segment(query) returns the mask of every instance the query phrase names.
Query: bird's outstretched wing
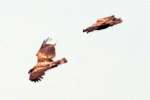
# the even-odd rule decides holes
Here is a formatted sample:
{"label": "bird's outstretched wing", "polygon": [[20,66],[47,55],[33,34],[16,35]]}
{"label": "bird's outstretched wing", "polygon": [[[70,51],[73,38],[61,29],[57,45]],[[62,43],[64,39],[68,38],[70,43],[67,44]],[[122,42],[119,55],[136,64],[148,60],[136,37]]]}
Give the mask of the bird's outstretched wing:
{"label": "bird's outstretched wing", "polygon": [[35,67],[30,70],[29,69],[29,73],[30,75],[29,80],[36,82],[41,80],[43,77],[43,76],[47,70],[54,68],[61,64],[67,63],[67,62],[66,58],[62,58],[61,60],[58,60],[54,62],[44,62],[38,63]]}
{"label": "bird's outstretched wing", "polygon": [[110,16],[98,19],[93,25],[85,29],[83,29],[83,33],[84,32],[88,33],[94,31],[95,30],[99,30],[104,29],[117,24],[121,23],[123,21],[119,18],[117,18],[113,15],[111,16]]}
{"label": "bird's outstretched wing", "polygon": [[36,55],[38,60],[38,61],[51,60],[53,59],[51,58],[54,58],[56,56],[55,47],[56,44],[51,44],[46,42],[50,39],[49,38],[45,40],[44,40],[41,46]]}

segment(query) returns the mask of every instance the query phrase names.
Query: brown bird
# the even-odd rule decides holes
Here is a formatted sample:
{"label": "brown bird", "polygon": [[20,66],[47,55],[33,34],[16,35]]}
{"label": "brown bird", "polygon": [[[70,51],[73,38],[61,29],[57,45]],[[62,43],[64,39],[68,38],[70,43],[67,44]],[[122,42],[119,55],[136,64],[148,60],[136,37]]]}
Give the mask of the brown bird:
{"label": "brown bird", "polygon": [[84,32],[88,33],[93,31],[96,30],[100,30],[105,29],[111,26],[113,26],[122,22],[122,19],[121,18],[117,18],[113,15],[111,16],[110,16],[98,19],[93,25],[85,29],[83,29],[83,33]]}
{"label": "brown bird", "polygon": [[39,50],[36,55],[37,57],[37,64],[31,69],[30,69],[28,73],[30,74],[29,80],[36,82],[41,80],[43,78],[42,76],[46,73],[44,72],[50,69],[54,68],[61,64],[67,63],[67,62],[66,58],[63,58],[59,60],[55,61],[53,61],[53,59],[56,55],[55,50],[55,45],[57,44],[50,44],[46,42],[50,39],[49,38],[45,40],[44,40]]}

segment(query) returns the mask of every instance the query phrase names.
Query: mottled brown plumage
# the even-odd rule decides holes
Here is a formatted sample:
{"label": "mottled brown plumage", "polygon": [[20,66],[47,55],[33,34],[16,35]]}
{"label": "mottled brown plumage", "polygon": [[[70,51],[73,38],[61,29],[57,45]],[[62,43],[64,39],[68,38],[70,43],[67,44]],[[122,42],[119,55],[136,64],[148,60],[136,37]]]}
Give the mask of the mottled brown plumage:
{"label": "mottled brown plumage", "polygon": [[45,70],[46,71],[53,68],[58,66],[59,65],[67,62],[68,61],[64,58],[60,59],[62,60],[53,61],[53,59],[56,55],[55,50],[55,45],[57,44],[49,44],[47,43],[48,39],[46,40],[44,40],[39,50],[36,55],[37,57],[37,64],[31,69],[30,69],[28,73],[30,74],[29,80],[36,82],[41,80],[43,77],[41,77],[45,74]]}
{"label": "mottled brown plumage", "polygon": [[96,30],[100,30],[105,29],[111,26],[113,26],[122,22],[123,21],[119,18],[117,18],[113,15],[111,16],[110,16],[98,19],[93,25],[85,29],[83,29],[83,33],[84,32],[88,33],[93,31]]}

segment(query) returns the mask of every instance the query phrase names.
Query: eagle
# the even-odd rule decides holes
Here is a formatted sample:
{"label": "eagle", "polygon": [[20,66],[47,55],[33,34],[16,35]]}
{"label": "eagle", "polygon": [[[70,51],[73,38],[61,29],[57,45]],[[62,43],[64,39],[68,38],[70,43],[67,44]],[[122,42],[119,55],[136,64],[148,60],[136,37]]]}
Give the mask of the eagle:
{"label": "eagle", "polygon": [[67,63],[67,59],[65,58],[59,59],[61,60],[53,61],[53,59],[56,55],[55,48],[56,43],[54,44],[47,43],[47,41],[50,39],[48,38],[45,40],[44,40],[41,46],[36,55],[37,57],[37,63],[33,68],[28,71],[30,72],[28,72],[30,76],[29,75],[29,80],[35,82],[41,81],[42,78],[43,80],[43,76],[47,70],[57,67],[57,66],[62,64]]}
{"label": "eagle", "polygon": [[89,27],[85,29],[83,29],[83,33],[84,32],[88,33],[93,31],[96,30],[100,30],[105,29],[111,26],[113,26],[122,22],[122,19],[121,18],[117,18],[113,15],[111,16],[110,16],[98,19],[94,24]]}

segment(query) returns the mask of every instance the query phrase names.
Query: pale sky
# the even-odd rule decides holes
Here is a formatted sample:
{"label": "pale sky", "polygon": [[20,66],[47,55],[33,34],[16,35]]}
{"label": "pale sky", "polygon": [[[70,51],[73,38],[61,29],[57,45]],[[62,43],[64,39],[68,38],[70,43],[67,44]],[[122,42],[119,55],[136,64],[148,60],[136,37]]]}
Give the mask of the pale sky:
{"label": "pale sky", "polygon": [[[1,64],[0,77],[1,81],[0,86],[0,100],[150,100],[150,22],[150,16],[149,12],[150,8],[150,0],[0,0],[0,46]],[[28,80],[29,76],[27,71],[36,64],[36,58],[35,54],[41,45],[42,41],[47,38],[47,36],[51,37],[57,42],[56,47],[56,52],[57,54],[55,60],[65,57],[68,59],[68,63],[62,65],[54,69],[47,72],[42,81],[38,83],[34,83]],[[97,31],[87,34],[82,32],[83,28],[87,27],[94,23],[97,18],[113,15],[123,18],[123,23],[119,24],[115,26],[101,31]]]}

